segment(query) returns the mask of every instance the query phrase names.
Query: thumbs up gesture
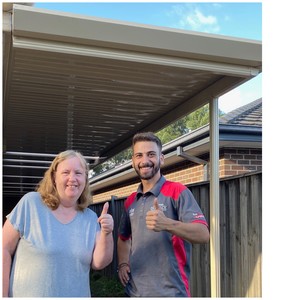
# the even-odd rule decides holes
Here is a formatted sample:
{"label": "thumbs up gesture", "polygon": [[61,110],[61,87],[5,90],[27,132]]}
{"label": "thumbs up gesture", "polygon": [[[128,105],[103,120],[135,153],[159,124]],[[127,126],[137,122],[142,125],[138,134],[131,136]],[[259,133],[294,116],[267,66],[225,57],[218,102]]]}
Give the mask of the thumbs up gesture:
{"label": "thumbs up gesture", "polygon": [[98,219],[99,224],[100,222],[101,228],[101,232],[108,234],[112,232],[114,227],[114,223],[113,219],[111,215],[106,212],[108,212],[109,204],[110,203],[106,202],[103,207],[102,213],[101,214],[99,218]]}
{"label": "thumbs up gesture", "polygon": [[153,206],[154,210],[151,210],[147,212],[146,217],[146,224],[147,228],[156,232],[159,232],[163,230],[166,230],[166,227],[168,223],[168,219],[160,208],[158,202],[157,198],[155,198],[153,202]]}

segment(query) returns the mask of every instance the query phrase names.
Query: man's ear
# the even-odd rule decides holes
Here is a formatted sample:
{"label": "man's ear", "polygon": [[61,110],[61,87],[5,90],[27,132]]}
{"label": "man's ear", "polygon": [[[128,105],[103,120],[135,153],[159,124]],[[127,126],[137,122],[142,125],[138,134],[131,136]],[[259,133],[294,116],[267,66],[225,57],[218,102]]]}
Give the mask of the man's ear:
{"label": "man's ear", "polygon": [[164,156],[162,153],[160,156],[160,162],[162,166],[164,163]]}

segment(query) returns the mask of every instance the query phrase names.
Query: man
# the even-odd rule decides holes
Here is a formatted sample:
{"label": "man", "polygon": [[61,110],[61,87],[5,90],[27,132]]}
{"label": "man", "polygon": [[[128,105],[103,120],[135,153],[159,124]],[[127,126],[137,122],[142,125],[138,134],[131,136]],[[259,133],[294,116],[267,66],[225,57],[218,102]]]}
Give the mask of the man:
{"label": "man", "polygon": [[200,208],[190,191],[182,184],[168,181],[161,174],[160,167],[164,162],[161,141],[152,133],[139,133],[134,136],[132,145],[133,151],[132,164],[141,181],[137,191],[130,195],[123,204],[125,209],[121,218],[118,241],[119,277],[121,282],[125,287],[126,294],[131,297],[190,297],[189,284],[191,243],[207,243],[209,239],[208,225]]}

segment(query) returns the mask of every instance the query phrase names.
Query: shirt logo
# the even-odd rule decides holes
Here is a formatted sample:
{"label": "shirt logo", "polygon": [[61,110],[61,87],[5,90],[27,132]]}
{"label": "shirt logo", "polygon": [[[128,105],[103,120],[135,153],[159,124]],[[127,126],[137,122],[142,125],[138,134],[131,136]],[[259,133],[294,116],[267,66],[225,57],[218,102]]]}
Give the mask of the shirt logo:
{"label": "shirt logo", "polygon": [[133,217],[134,213],[134,208],[131,208],[129,211],[129,216],[132,217]]}
{"label": "shirt logo", "polygon": [[[159,204],[159,209],[162,211],[167,211],[167,206],[163,204]],[[154,206],[153,205],[150,209],[151,211],[155,210]]]}
{"label": "shirt logo", "polygon": [[196,219],[204,218],[204,215],[202,214],[197,213],[193,213],[193,217]]}

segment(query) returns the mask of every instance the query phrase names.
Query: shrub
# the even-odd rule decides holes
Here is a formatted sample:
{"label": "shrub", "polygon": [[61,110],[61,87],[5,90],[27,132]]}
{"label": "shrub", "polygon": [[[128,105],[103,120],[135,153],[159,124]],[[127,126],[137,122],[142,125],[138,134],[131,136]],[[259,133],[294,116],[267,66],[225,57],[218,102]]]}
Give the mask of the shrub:
{"label": "shrub", "polygon": [[123,297],[125,296],[124,292],[124,288],[120,282],[119,279],[114,277],[112,278],[102,275],[98,272],[96,271],[92,271],[90,275],[90,279],[91,297]]}

